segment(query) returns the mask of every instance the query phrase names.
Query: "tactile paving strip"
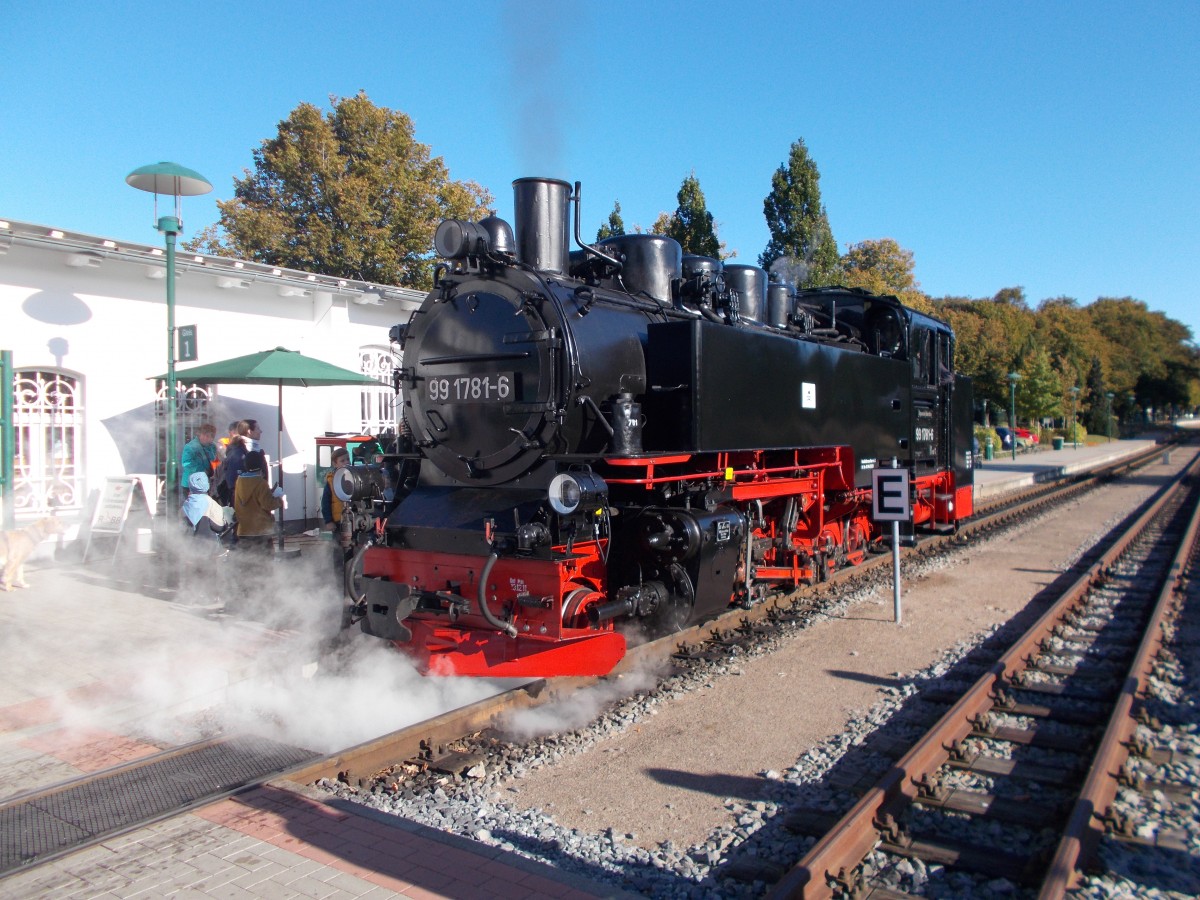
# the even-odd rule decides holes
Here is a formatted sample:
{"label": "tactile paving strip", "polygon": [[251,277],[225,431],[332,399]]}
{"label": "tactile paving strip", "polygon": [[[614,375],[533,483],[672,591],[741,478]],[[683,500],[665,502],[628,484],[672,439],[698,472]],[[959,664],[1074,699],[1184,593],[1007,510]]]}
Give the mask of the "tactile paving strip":
{"label": "tactile paving strip", "polygon": [[133,768],[116,771],[110,775],[0,807],[0,875],[154,819],[205,798],[218,796],[264,779],[317,758],[320,754],[257,737],[239,737]]}

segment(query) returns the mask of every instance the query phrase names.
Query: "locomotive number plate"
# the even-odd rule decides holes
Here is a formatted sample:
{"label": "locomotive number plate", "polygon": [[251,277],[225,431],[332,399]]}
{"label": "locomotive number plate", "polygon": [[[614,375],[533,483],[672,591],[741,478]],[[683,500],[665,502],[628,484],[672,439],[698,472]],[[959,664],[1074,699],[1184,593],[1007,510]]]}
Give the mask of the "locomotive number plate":
{"label": "locomotive number plate", "polygon": [[431,401],[439,403],[472,403],[505,402],[514,398],[515,373],[501,373],[501,374],[434,377],[428,379],[428,396]]}

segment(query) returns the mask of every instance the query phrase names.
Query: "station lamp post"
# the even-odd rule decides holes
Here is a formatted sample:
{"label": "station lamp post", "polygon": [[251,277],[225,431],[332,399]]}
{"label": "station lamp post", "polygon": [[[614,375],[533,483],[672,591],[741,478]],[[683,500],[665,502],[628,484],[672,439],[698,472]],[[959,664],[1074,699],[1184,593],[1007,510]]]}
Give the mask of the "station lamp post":
{"label": "station lamp post", "polygon": [[[160,162],[135,169],[124,179],[131,187],[154,194],[154,212],[157,230],[165,236],[166,248],[167,360],[167,423],[164,497],[168,503],[177,508],[179,481],[176,442],[175,316],[175,245],[177,235],[182,231],[181,212],[181,197],[207,194],[213,186],[197,172],[172,162]],[[159,194],[174,197],[174,215],[158,216],[158,198]]]}
{"label": "station lamp post", "polygon": [[1106,400],[1106,440],[1111,443],[1111,438],[1112,424],[1111,420],[1112,416],[1112,401],[1115,395],[1111,392],[1106,392],[1105,396]]}
{"label": "station lamp post", "polygon": [[1073,449],[1078,449],[1077,428],[1077,422],[1076,409],[1077,399],[1081,389],[1077,386],[1072,386],[1069,390],[1072,400],[1072,409],[1071,424],[1073,443]]}
{"label": "station lamp post", "polygon": [[1007,376],[1010,386],[1010,399],[1009,428],[1012,441],[1012,457],[1015,462],[1017,451],[1017,443],[1015,409],[1015,393],[1016,385],[1022,376],[1016,372],[1010,372]]}

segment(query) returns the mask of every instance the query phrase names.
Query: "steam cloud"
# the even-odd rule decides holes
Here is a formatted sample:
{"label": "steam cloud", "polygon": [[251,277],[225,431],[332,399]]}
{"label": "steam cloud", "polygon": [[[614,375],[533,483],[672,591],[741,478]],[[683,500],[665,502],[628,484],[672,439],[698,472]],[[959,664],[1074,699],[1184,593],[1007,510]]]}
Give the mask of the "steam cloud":
{"label": "steam cloud", "polygon": [[524,174],[543,176],[562,175],[563,157],[563,135],[569,107],[569,89],[573,81],[560,49],[566,46],[572,33],[570,4],[553,0],[509,0],[503,11],[511,84],[518,112],[516,137],[518,161]]}
{"label": "steam cloud", "polygon": [[593,687],[573,692],[570,696],[536,708],[509,713],[500,724],[499,730],[505,738],[519,742],[545,735],[574,730],[590,723],[603,709],[640,691],[652,689],[658,682],[658,673],[648,670],[637,670],[615,679],[602,682]]}
{"label": "steam cloud", "polygon": [[[80,651],[104,666],[95,676],[110,681],[132,681],[120,708],[60,702],[59,719],[68,726],[101,728],[137,736],[164,746],[221,733],[252,733],[324,753],[345,748],[504,690],[515,682],[421,676],[401,653],[354,628],[340,632],[341,590],[332,570],[329,546],[319,544],[310,555],[278,562],[238,549],[222,560],[212,555],[216,540],[181,536],[176,549],[184,572],[174,611],[151,611],[144,634],[133,635],[97,628],[94,645]],[[0,643],[12,663],[20,649],[11,632]],[[194,627],[180,625],[179,616],[194,616]],[[131,596],[129,604],[159,602]],[[29,661],[47,651],[28,650]],[[87,603],[85,586],[79,599]]]}
{"label": "steam cloud", "polygon": [[790,256],[781,256],[772,263],[769,270],[771,275],[775,276],[775,280],[789,283],[798,286],[803,283],[811,266],[811,251],[805,260]]}

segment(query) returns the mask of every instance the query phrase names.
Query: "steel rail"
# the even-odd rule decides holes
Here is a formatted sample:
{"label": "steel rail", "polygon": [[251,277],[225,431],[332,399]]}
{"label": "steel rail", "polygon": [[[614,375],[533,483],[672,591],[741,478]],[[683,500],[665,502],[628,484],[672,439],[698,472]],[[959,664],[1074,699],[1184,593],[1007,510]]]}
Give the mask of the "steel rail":
{"label": "steel rail", "polygon": [[1066,829],[1053,858],[1039,896],[1040,900],[1058,900],[1077,883],[1081,862],[1092,853],[1104,832],[1103,820],[1117,793],[1119,771],[1129,756],[1129,744],[1137,725],[1135,717],[1138,699],[1144,697],[1156,659],[1165,642],[1165,626],[1179,614],[1187,568],[1196,548],[1197,537],[1200,532],[1200,505],[1193,512],[1186,531],[1169,569],[1165,582],[1159,592],[1148,626],[1132,663],[1097,753],[1069,817]]}
{"label": "steel rail", "polygon": [[1138,518],[1062,595],[1012,647],[943,715],[931,730],[880,779],[768,894],[768,898],[828,898],[834,896],[834,887],[856,869],[879,841],[879,829],[886,828],[903,807],[918,797],[921,777],[934,773],[949,757],[951,747],[971,733],[978,718],[994,707],[994,695],[1018,672],[1026,668],[1044,640],[1051,636],[1056,625],[1079,606],[1082,599],[1158,514],[1181,485],[1200,467],[1200,457],[1196,457],[1174,480],[1164,487]]}

